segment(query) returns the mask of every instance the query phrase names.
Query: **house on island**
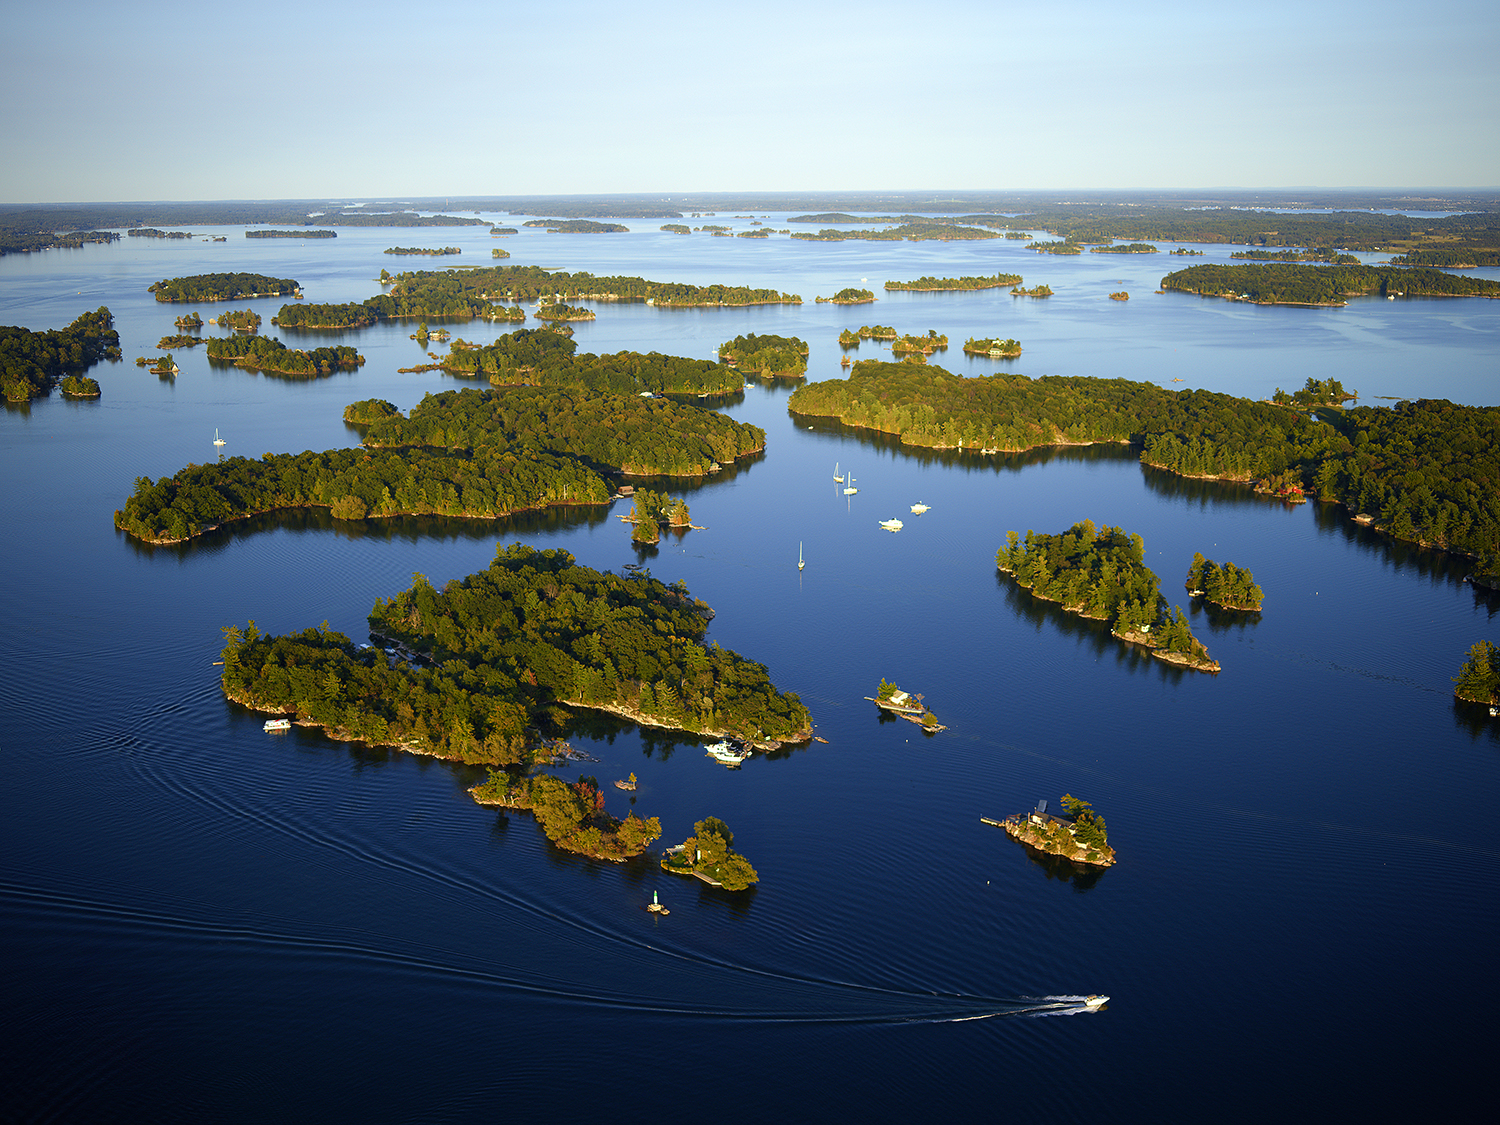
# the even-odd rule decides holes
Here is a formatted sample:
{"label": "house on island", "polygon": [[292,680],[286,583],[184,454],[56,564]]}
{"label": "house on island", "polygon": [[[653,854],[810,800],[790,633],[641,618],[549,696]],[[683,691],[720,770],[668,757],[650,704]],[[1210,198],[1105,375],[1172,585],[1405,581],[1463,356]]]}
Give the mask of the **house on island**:
{"label": "house on island", "polygon": [[1028,816],[1029,822],[1046,831],[1052,823],[1063,825],[1071,835],[1076,833],[1076,823],[1070,819],[1049,814],[1047,810],[1048,801],[1044,798],[1039,800],[1035,809]]}

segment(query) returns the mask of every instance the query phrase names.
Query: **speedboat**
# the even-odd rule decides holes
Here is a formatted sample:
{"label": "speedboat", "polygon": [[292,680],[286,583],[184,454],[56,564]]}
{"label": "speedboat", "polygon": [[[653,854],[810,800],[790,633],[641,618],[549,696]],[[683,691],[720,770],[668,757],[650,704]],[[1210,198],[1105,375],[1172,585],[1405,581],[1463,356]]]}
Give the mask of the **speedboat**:
{"label": "speedboat", "polygon": [[1088,995],[1084,1001],[1084,1006],[1091,1010],[1097,1010],[1109,1000],[1109,996],[1093,995]]}
{"label": "speedboat", "polygon": [[928,510],[931,507],[924,503],[919,502],[910,506],[910,511],[915,514],[921,514]]}

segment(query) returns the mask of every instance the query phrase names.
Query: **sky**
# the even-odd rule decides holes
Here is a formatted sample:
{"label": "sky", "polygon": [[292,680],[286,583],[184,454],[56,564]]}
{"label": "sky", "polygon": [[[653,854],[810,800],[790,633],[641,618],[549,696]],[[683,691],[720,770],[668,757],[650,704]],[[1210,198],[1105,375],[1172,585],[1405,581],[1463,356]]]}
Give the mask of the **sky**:
{"label": "sky", "polygon": [[224,4],[55,0],[10,9],[7,61],[0,73],[0,203],[148,200],[380,198],[637,192],[1286,188],[1500,188],[1500,4],[1470,0],[1217,3],[989,2],[683,4],[396,2]]}

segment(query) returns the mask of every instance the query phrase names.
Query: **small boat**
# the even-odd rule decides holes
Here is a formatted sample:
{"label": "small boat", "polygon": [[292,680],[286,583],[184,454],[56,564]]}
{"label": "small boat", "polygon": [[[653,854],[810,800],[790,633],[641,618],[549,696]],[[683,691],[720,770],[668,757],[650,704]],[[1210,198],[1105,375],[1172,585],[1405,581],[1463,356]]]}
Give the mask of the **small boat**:
{"label": "small boat", "polygon": [[800,571],[804,569],[805,563],[803,556],[802,545],[799,541],[799,553],[798,570]]}
{"label": "small boat", "polygon": [[[226,444],[225,440],[220,437],[219,432],[216,427],[215,438],[213,444],[217,447],[221,447]],[[176,370],[174,366],[174,374]]]}
{"label": "small boat", "polygon": [[266,720],[263,726],[263,731],[270,732],[285,731],[290,729],[292,724],[290,720],[286,718]]}
{"label": "small boat", "polygon": [[751,755],[753,751],[736,749],[726,740],[709,745],[706,749],[706,755],[725,765],[733,767],[739,765]]}
{"label": "small boat", "polygon": [[1091,1010],[1097,1010],[1110,999],[1108,996],[1090,995],[1084,999],[1084,1006]]}
{"label": "small boat", "polygon": [[880,521],[880,526],[885,529],[891,531],[898,531],[904,526],[901,520],[896,518],[892,518],[886,520]]}
{"label": "small boat", "polygon": [[854,484],[854,479],[851,472],[848,478],[848,484],[843,490],[844,495],[851,495],[857,493],[858,491]]}
{"label": "small boat", "polygon": [[836,461],[835,472],[833,479],[837,483],[844,483],[844,476],[840,474],[838,463]]}
{"label": "small boat", "polygon": [[924,503],[919,502],[910,506],[910,511],[915,514],[922,514],[931,508]]}

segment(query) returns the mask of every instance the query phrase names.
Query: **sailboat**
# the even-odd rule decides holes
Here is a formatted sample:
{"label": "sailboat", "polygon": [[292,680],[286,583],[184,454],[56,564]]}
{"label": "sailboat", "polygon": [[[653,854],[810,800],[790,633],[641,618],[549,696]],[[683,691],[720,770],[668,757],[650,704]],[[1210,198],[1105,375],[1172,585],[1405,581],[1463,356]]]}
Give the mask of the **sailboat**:
{"label": "sailboat", "polygon": [[858,491],[854,484],[854,478],[851,471],[848,477],[848,484],[843,490],[844,495],[851,495],[857,493]]}
{"label": "sailboat", "polygon": [[835,472],[833,479],[837,483],[844,483],[844,478],[839,471],[838,463],[836,461]]}
{"label": "sailboat", "polygon": [[800,571],[804,569],[805,563],[803,557],[802,543],[799,540],[799,553],[798,570]]}
{"label": "sailboat", "polygon": [[216,427],[214,443],[215,447],[221,447],[226,444],[225,440],[220,437],[219,432]]}

